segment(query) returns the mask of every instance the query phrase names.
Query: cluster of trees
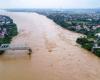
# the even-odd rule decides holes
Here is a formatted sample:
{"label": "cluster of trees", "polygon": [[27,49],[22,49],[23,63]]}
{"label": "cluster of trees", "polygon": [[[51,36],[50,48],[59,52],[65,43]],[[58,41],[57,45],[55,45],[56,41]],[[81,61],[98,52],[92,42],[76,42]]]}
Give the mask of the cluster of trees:
{"label": "cluster of trees", "polygon": [[86,49],[91,51],[92,48],[94,44],[94,40],[93,39],[89,40],[89,38],[85,37],[80,37],[75,41],[78,43],[81,45],[82,45],[82,47]]}
{"label": "cluster of trees", "polygon": [[[97,34],[99,30],[100,33],[100,28],[97,29],[93,32],[89,34],[93,34],[91,35],[92,36],[88,35],[81,37],[79,37],[76,41],[77,43],[81,45],[81,47],[82,47],[90,51],[92,51],[95,44],[97,44],[97,46],[100,46],[100,36],[98,37],[96,37],[96,32]],[[100,49],[98,47],[97,49],[95,48],[93,52],[94,54],[100,57]],[[95,40],[96,42],[97,43],[94,42]]]}

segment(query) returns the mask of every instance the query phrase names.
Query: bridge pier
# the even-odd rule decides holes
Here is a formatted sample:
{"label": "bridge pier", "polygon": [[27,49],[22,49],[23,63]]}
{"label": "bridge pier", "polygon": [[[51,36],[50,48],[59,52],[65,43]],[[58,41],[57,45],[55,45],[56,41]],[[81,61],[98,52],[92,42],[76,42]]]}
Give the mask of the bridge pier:
{"label": "bridge pier", "polygon": [[30,55],[32,54],[32,49],[28,49],[29,53],[27,54]]}

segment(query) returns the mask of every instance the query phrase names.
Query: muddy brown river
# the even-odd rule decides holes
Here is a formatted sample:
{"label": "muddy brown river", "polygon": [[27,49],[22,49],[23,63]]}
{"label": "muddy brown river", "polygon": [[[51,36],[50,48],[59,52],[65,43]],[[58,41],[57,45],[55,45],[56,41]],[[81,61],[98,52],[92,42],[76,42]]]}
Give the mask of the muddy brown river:
{"label": "muddy brown river", "polygon": [[11,43],[12,44],[25,44],[30,47],[31,47],[32,51],[33,51],[31,56],[27,55],[28,51],[6,51],[4,55],[0,56],[0,80],[100,80],[100,58],[99,58],[87,51],[79,47],[75,42],[76,38],[80,36],[82,34],[79,34],[63,29],[52,21],[44,16],[34,13],[24,13],[6,12],[1,12],[0,14],[2,14],[10,16],[14,21],[17,24],[19,33],[16,37],[14,37]]}

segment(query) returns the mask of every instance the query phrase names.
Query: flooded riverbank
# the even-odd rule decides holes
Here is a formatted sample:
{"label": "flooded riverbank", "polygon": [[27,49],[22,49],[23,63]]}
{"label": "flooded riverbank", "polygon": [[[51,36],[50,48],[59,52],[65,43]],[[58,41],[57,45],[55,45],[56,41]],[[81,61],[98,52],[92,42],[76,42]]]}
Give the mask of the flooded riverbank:
{"label": "flooded riverbank", "polygon": [[0,80],[99,80],[100,78],[99,73],[100,75],[100,59],[94,55],[87,51],[78,47],[76,43],[75,42],[76,38],[80,36],[80,34],[79,34],[62,29],[60,26],[56,25],[53,21],[49,19],[44,16],[34,13],[21,13],[7,12],[9,13],[4,12],[0,14],[5,14],[9,16],[14,20],[17,25],[19,30],[19,34],[15,37],[13,39],[11,44],[25,44],[31,48],[33,52],[31,56],[29,56],[27,55],[27,51],[6,51],[6,53],[4,55],[0,56]]}

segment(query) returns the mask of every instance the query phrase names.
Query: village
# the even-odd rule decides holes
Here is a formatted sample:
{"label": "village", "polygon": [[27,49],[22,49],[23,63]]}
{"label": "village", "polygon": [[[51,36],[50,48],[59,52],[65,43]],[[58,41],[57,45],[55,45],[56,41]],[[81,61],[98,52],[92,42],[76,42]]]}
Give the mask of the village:
{"label": "village", "polygon": [[2,15],[0,15],[0,38],[4,38],[7,34],[8,36],[8,26],[6,25],[9,25],[13,23],[13,20],[10,18],[6,16]]}

